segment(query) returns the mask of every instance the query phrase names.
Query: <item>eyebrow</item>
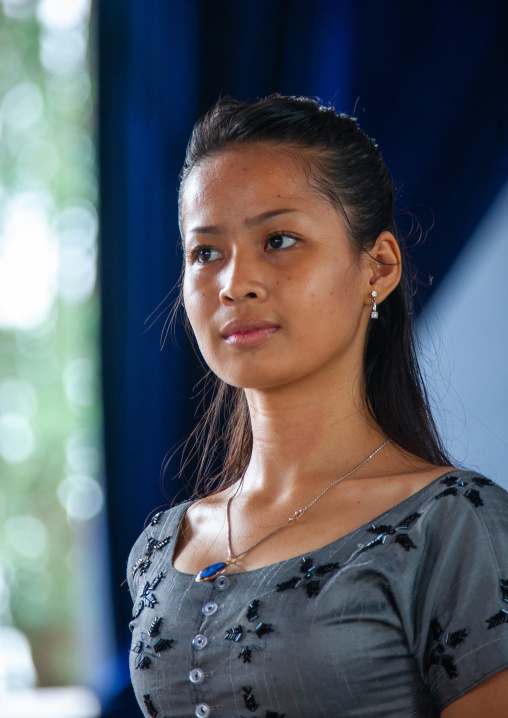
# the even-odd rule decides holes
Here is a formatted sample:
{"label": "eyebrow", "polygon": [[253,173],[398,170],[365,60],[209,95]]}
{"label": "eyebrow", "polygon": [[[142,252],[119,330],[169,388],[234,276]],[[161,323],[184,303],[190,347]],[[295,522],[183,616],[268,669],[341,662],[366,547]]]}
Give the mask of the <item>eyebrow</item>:
{"label": "eyebrow", "polygon": [[[271,219],[280,215],[299,212],[299,210],[288,208],[279,208],[281,209],[269,210],[253,217],[246,218],[244,221],[244,226],[250,229],[255,227],[270,219]],[[189,231],[190,234],[210,234],[215,235],[224,233],[225,229],[223,226],[217,225],[209,225],[205,226],[192,227]]]}

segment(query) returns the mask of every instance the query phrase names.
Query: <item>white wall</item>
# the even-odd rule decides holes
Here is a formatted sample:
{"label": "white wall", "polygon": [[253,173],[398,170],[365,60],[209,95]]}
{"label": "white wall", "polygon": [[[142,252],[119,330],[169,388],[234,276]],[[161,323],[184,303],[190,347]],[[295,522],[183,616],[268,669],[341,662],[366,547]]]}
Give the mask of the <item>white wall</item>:
{"label": "white wall", "polygon": [[419,330],[424,356],[423,366],[440,430],[453,457],[460,464],[482,472],[508,489],[508,183],[500,193],[438,289],[419,323]]}

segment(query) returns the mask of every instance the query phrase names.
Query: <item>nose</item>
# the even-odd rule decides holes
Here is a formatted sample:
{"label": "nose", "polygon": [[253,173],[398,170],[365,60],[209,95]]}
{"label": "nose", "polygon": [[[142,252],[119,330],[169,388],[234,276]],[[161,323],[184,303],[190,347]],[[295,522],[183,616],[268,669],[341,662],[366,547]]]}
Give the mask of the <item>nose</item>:
{"label": "nose", "polygon": [[250,300],[264,301],[268,294],[266,279],[263,275],[262,270],[252,256],[241,257],[238,253],[234,258],[233,256],[224,271],[222,288],[220,289],[219,296],[220,301],[225,305]]}

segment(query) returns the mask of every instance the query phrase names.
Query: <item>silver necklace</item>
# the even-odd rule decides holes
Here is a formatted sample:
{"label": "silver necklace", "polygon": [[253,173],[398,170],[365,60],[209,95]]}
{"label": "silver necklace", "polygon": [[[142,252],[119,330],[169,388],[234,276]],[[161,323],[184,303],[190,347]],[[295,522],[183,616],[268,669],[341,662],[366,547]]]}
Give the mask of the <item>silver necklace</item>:
{"label": "silver necklace", "polygon": [[391,441],[387,439],[366,458],[352,469],[342,476],[336,479],[331,483],[322,491],[307,505],[303,508],[297,510],[282,524],[264,536],[246,549],[236,554],[233,553],[231,539],[230,507],[233,499],[236,495],[235,492],[228,500],[226,508],[227,530],[228,556],[226,561],[214,563],[206,567],[195,576],[195,580],[198,582],[212,581],[224,572],[228,566],[235,563],[238,559],[287,526],[295,522],[334,486],[350,476],[362,467],[369,461],[385,446]]}

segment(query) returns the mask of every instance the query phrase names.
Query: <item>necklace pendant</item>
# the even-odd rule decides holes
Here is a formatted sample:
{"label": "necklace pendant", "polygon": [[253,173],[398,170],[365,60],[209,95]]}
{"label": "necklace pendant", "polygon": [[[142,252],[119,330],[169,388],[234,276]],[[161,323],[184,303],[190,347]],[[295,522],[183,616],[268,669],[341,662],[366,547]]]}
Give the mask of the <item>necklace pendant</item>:
{"label": "necklace pendant", "polygon": [[217,562],[219,563],[214,563],[206,567],[198,573],[195,577],[195,582],[201,582],[212,581],[220,575],[222,574],[229,564],[228,562]]}

